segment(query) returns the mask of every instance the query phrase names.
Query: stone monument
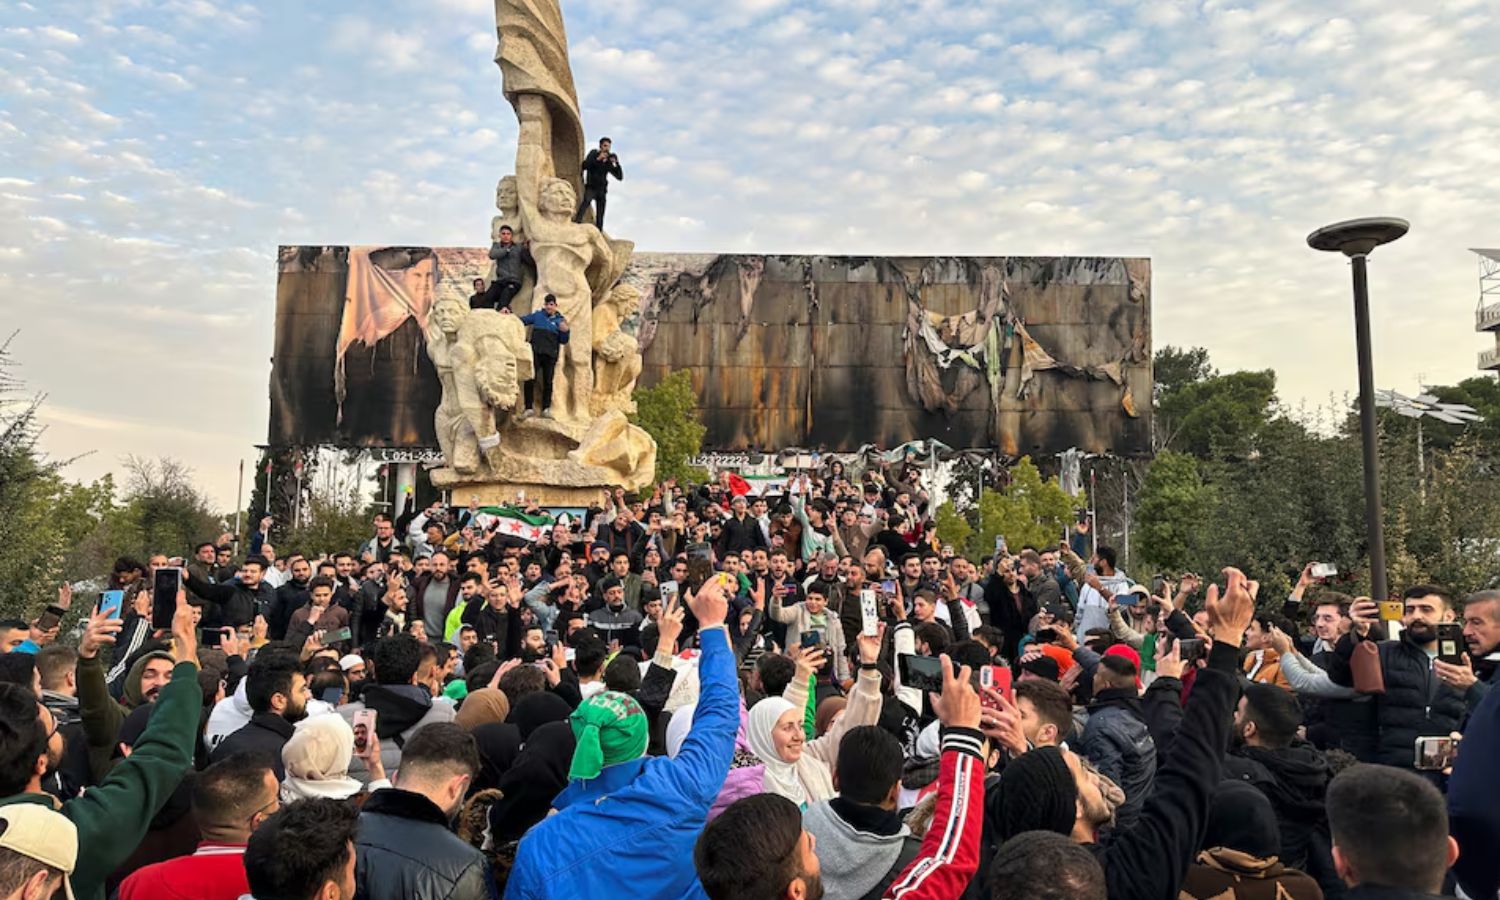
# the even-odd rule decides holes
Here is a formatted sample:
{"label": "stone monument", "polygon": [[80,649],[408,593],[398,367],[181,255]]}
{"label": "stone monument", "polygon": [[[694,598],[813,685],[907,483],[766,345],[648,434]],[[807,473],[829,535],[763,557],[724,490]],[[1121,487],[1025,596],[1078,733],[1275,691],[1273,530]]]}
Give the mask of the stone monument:
{"label": "stone monument", "polygon": [[635,289],[618,283],[634,248],[632,242],[611,240],[591,223],[572,222],[580,189],[584,141],[559,0],[496,0],[497,56],[505,93],[520,122],[515,174],[502,177],[495,188],[498,214],[491,220],[491,242],[498,241],[500,225],[510,225],[516,242],[528,242],[537,269],[514,305],[538,310],[545,295],[555,295],[571,333],[556,367],[551,418],[519,418],[524,383],[534,375],[534,362],[522,322],[508,311],[473,310],[453,299],[438,303],[428,324],[427,352],[438,373],[443,393],[434,421],[445,464],[431,473],[434,485],[452,490],[457,503],[475,495],[485,503],[512,502],[520,491],[549,505],[585,505],[605,487],[644,488],[654,480],[656,445],[650,436],[625,418],[635,410],[630,395],[642,366],[639,344],[619,327],[640,295]]}

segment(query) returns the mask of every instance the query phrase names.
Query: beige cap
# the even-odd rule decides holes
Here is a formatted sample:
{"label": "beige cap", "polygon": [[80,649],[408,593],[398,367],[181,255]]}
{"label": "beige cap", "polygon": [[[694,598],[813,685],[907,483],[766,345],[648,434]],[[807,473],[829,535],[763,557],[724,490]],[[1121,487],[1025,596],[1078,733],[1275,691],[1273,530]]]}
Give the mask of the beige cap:
{"label": "beige cap", "polygon": [[0,848],[8,849],[28,857],[48,867],[64,872],[63,886],[68,900],[73,900],[74,896],[69,879],[75,868],[78,851],[78,837],[76,825],[63,815],[42,805],[30,803],[18,803],[0,807]]}

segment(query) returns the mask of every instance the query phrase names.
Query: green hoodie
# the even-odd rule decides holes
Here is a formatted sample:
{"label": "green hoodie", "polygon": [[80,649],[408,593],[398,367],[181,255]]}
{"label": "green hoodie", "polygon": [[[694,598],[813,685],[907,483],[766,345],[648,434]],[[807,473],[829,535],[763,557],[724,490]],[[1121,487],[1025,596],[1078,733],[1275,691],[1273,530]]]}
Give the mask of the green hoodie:
{"label": "green hoodie", "polygon": [[[194,746],[202,709],[202,696],[196,675],[197,667],[191,663],[178,663],[173,670],[171,682],[161,689],[151,718],[129,757],[119,762],[105,779],[78,797],[62,803],[45,793],[23,793],[0,800],[0,806],[23,802],[44,804],[59,809],[78,829],[79,854],[76,868],[70,880],[77,900],[104,900],[106,878],[134,852],[147,833],[150,823],[192,766]],[[80,668],[90,663],[103,666],[96,660],[80,660]]]}

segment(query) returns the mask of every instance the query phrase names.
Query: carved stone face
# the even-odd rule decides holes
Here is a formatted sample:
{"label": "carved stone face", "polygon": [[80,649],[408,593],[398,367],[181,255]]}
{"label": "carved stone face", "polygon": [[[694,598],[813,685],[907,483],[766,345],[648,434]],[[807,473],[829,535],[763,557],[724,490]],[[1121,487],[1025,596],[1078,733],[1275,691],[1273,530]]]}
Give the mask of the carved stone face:
{"label": "carved stone face", "polygon": [[516,210],[519,205],[518,190],[516,184],[515,176],[508,175],[501,178],[497,184],[496,199],[496,205],[499,210],[504,211]]}
{"label": "carved stone face", "polygon": [[633,286],[625,283],[620,283],[613,288],[609,296],[609,301],[623,315],[636,308],[640,302],[641,294],[639,290]]}
{"label": "carved stone face", "polygon": [[514,359],[499,342],[486,340],[481,349],[487,352],[480,357],[475,369],[475,381],[486,403],[492,407],[502,409],[513,407],[518,399],[518,383]]}
{"label": "carved stone face", "polygon": [[452,300],[445,300],[438,303],[432,314],[439,330],[448,338],[453,338],[457,333],[467,310],[462,303]]}
{"label": "carved stone face", "polygon": [[561,215],[572,216],[576,203],[576,196],[570,184],[562,179],[553,178],[548,180],[542,189],[540,197],[540,207],[542,212],[551,215]]}

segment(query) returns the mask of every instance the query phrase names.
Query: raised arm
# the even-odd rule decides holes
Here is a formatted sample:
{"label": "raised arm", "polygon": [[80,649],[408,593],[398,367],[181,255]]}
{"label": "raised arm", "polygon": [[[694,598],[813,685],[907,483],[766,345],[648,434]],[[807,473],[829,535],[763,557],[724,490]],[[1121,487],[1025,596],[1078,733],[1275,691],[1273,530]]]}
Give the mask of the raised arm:
{"label": "raised arm", "polygon": [[877,662],[885,625],[876,636],[859,636],[858,641],[861,666],[843,715],[836,720],[825,735],[808,742],[804,752],[827,763],[831,769],[837,760],[838,748],[843,736],[852,728],[863,725],[872,725],[878,722],[882,705],[881,690],[881,676],[873,666]]}
{"label": "raised arm", "polygon": [[732,760],[739,721],[739,698],[732,651],[725,622],[728,612],[727,600],[721,581],[716,577],[709,580],[687,603],[699,624],[698,636],[702,653],[699,663],[700,694],[691,728],[678,755],[672,761],[647,768],[642,780],[685,799],[692,805],[681,812],[686,818],[705,816],[722,786]]}

